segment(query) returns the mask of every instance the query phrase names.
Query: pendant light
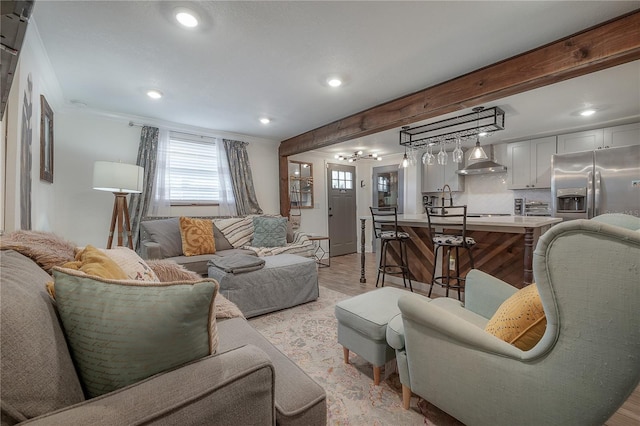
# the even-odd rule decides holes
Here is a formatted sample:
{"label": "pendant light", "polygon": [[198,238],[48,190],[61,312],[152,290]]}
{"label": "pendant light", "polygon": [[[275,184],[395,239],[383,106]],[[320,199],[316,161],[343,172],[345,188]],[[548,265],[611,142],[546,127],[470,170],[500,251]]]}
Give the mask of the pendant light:
{"label": "pendant light", "polygon": [[398,168],[407,168],[409,165],[409,161],[406,150],[406,146],[405,148],[405,152],[402,160],[400,163]]}
{"label": "pendant light", "polygon": [[483,107],[477,107],[472,110],[477,113],[478,117],[477,118],[477,140],[475,146],[471,151],[469,158],[470,161],[483,160],[487,160],[488,157],[483,149],[480,145],[480,139],[479,116],[480,112],[485,108]]}

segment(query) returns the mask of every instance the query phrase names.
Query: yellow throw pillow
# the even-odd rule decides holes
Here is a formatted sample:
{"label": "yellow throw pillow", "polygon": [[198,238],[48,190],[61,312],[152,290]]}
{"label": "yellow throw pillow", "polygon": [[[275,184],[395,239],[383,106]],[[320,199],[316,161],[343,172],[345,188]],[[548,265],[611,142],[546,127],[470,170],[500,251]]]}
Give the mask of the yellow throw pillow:
{"label": "yellow throw pillow", "polygon": [[186,256],[190,256],[206,254],[213,254],[216,252],[213,234],[213,223],[211,219],[197,219],[185,217],[180,217],[180,229],[183,253]]}
{"label": "yellow throw pillow", "polygon": [[102,251],[88,244],[85,248],[77,252],[75,257],[75,261],[65,263],[62,267],[69,269],[77,270],[89,275],[110,279],[127,279],[127,275],[118,264]]}
{"label": "yellow throw pillow", "polygon": [[486,331],[524,351],[532,349],[542,337],[546,328],[546,317],[537,288],[535,284],[531,284],[517,292],[503,302],[485,327]]}

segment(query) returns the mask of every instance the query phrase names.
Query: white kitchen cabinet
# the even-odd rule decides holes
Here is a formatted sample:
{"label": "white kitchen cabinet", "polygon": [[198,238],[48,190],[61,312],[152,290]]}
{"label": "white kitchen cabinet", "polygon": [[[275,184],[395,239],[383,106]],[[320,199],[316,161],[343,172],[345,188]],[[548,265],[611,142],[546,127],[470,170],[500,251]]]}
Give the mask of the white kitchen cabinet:
{"label": "white kitchen cabinet", "polygon": [[558,136],[557,147],[557,153],[568,153],[633,145],[640,145],[640,123],[634,123],[632,124],[615,126],[602,129],[597,129],[567,134]]}
{"label": "white kitchen cabinet", "polygon": [[573,133],[558,135],[557,144],[557,154],[569,153],[599,149],[603,147],[603,136],[604,134],[603,129],[593,129],[595,130],[590,130]]}
{"label": "white kitchen cabinet", "polygon": [[634,124],[623,125],[605,128],[603,136],[603,144],[605,148],[614,147],[636,145],[640,145],[640,123],[632,123]]}
{"label": "white kitchen cabinet", "polygon": [[444,166],[437,164],[437,163],[431,166],[427,165],[423,165],[422,184],[422,192],[426,193],[435,192],[441,192],[445,184],[448,184],[452,191],[464,191],[464,181],[462,177],[456,173],[455,173],[463,164],[453,163],[450,152],[447,164]]}
{"label": "white kitchen cabinet", "polygon": [[551,184],[551,156],[556,153],[556,136],[541,138],[507,144],[507,153],[508,189],[525,189],[550,188]]}

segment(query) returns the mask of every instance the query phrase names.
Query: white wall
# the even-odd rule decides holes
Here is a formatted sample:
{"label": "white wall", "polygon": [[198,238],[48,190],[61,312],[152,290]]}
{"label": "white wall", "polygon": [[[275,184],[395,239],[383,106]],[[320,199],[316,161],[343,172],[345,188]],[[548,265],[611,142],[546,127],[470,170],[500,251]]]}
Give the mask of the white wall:
{"label": "white wall", "polygon": [[[30,24],[27,30],[12,83],[3,121],[3,127],[6,132],[6,156],[2,164],[2,173],[6,183],[1,187],[4,213],[1,229],[7,232],[20,229],[20,153],[23,109],[25,92],[29,74],[32,80],[31,141],[31,217],[32,229],[50,231],[55,220],[54,200],[58,187],[54,179],[54,184],[40,180],[40,118],[41,114],[40,95],[43,95],[54,113],[54,132],[58,113],[63,103],[63,96],[58,82],[35,26]],[[5,146],[5,131],[2,135],[2,145]],[[54,162],[54,175],[56,171]]]}
{"label": "white wall", "polygon": [[[129,121],[164,127],[172,129],[244,141],[250,143],[247,148],[259,204],[266,213],[279,213],[278,142],[259,138],[207,129],[195,128],[174,123],[163,123],[151,119],[80,109],[65,104],[61,89],[47,57],[35,25],[29,25],[18,64],[2,124],[7,130],[6,147],[6,186],[2,186],[2,198],[7,200],[3,207],[5,231],[9,232],[20,228],[20,171],[19,166],[22,99],[28,75],[33,79],[33,109],[32,126],[33,130],[31,175],[32,229],[53,232],[80,245],[92,244],[102,248],[106,245],[114,198],[112,194],[92,189],[93,162],[100,160],[135,163],[140,135],[140,127],[128,125]],[[54,113],[54,184],[39,180],[40,94],[44,94]],[[218,215],[217,207],[183,207],[172,211],[172,215]],[[1,175],[5,176],[4,163]]]}

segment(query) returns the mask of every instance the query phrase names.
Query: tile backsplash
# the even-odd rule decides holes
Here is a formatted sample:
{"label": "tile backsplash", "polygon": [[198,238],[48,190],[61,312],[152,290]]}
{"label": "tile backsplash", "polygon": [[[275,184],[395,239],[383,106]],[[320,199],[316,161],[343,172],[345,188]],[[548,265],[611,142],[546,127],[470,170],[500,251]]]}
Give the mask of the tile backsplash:
{"label": "tile backsplash", "polygon": [[507,173],[498,173],[494,174],[471,175],[465,177],[465,191],[461,193],[454,193],[454,204],[466,204],[470,213],[490,213],[513,214],[514,210],[514,198],[523,198],[527,201],[532,201],[551,202],[551,198],[550,189],[516,190],[511,190],[507,189]]}

